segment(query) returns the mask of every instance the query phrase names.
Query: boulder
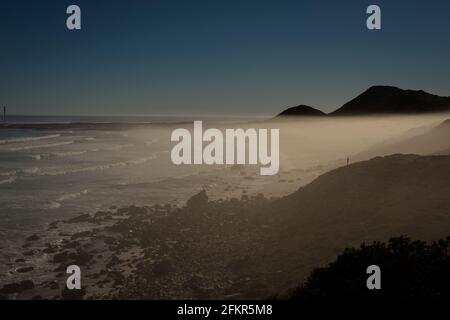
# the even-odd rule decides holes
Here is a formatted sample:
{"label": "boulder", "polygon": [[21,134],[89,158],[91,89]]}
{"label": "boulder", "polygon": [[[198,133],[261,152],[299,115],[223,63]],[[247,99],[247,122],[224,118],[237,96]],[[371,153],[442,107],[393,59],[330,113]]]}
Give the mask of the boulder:
{"label": "boulder", "polygon": [[34,267],[25,267],[21,268],[18,268],[16,271],[20,273],[26,273],[31,271],[34,270]]}
{"label": "boulder", "polygon": [[208,202],[208,197],[205,190],[201,190],[199,193],[193,196],[189,199],[187,201],[186,205],[188,208],[199,209],[197,208],[202,208],[206,206]]}
{"label": "boulder", "polygon": [[27,238],[26,237],[26,241],[35,241],[40,240],[40,237],[38,235],[34,234],[32,235]]}
{"label": "boulder", "polygon": [[164,259],[154,264],[152,272],[157,276],[163,276],[168,274],[172,272],[173,270],[173,266],[172,262],[168,259]]}

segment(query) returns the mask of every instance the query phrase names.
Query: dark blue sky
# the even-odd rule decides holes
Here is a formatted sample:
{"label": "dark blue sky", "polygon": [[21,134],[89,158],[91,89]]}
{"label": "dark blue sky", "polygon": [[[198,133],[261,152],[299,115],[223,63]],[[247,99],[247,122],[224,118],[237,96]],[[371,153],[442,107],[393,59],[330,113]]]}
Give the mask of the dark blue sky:
{"label": "dark blue sky", "polygon": [[[128,1],[2,0],[0,4],[0,105],[7,104],[10,112],[17,114],[144,114],[235,113],[277,113],[287,106],[308,104],[330,112],[373,84],[386,84],[415,89],[421,89],[442,95],[450,95],[450,1],[370,1],[358,0],[335,1],[239,0]],[[66,29],[66,7],[71,4],[78,4],[82,11],[82,30],[73,32]],[[382,31],[366,30],[366,9],[369,4],[378,4],[382,10]]]}

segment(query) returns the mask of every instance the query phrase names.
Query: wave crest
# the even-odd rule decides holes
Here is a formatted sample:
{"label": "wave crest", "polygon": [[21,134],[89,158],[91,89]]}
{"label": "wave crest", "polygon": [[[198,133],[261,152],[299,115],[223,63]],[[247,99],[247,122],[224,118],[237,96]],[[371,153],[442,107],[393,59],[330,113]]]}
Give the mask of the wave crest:
{"label": "wave crest", "polygon": [[18,138],[14,138],[2,140],[0,140],[0,144],[19,143],[34,141],[50,139],[59,137],[62,135],[60,134],[53,134],[51,135],[42,136],[38,137],[30,137]]}

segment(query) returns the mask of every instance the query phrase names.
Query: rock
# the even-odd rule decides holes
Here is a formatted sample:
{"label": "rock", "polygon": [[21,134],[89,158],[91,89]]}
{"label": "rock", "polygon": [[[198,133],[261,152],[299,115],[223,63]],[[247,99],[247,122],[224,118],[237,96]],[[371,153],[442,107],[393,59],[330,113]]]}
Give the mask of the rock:
{"label": "rock", "polygon": [[82,300],[85,294],[86,294],[86,290],[84,288],[77,290],[79,289],[68,290],[70,289],[65,288],[61,291],[61,295],[64,300]]}
{"label": "rock", "polygon": [[57,228],[57,226],[60,221],[58,220],[56,221],[55,221],[49,224],[48,230],[52,230]]}
{"label": "rock", "polygon": [[74,260],[74,264],[79,265],[86,265],[93,257],[93,255],[89,254],[86,252],[82,250],[78,250],[76,253],[72,254],[70,254],[70,258]]}
{"label": "rock", "polygon": [[97,211],[94,216],[97,219],[110,215],[111,215],[111,213],[106,211]]}
{"label": "rock", "polygon": [[68,257],[68,253],[67,251],[63,251],[63,252],[55,254],[53,257],[53,262],[55,263],[59,263],[67,261]]}
{"label": "rock", "polygon": [[21,291],[27,290],[34,289],[35,286],[33,281],[31,280],[24,280],[20,282]]}
{"label": "rock", "polygon": [[34,282],[30,280],[25,280],[18,283],[16,283],[6,284],[0,291],[1,294],[8,294],[17,293],[21,292],[25,290],[29,290],[34,288]]}
{"label": "rock", "polygon": [[129,208],[128,208],[122,207],[124,208],[120,208],[115,212],[120,215],[127,214],[129,210]]}
{"label": "rock", "polygon": [[51,283],[49,287],[54,290],[59,289],[59,285],[58,282],[55,281]]}
{"label": "rock", "polygon": [[17,293],[21,291],[21,287],[19,283],[10,283],[12,284],[8,284],[4,285],[2,289],[0,289],[0,293],[4,294],[8,294]]}
{"label": "rock", "polygon": [[80,246],[80,243],[76,241],[70,241],[63,245],[64,248],[76,248]]}
{"label": "rock", "polygon": [[27,239],[26,237],[26,241],[35,241],[40,240],[40,237],[38,235],[34,234],[33,235],[28,237]]}
{"label": "rock", "polygon": [[229,294],[224,296],[225,299],[234,299],[242,295],[240,292],[236,292],[236,293]]}
{"label": "rock", "polygon": [[16,271],[20,273],[26,273],[31,271],[34,270],[34,267],[25,267],[21,268],[18,268]]}
{"label": "rock", "polygon": [[208,202],[208,197],[205,190],[201,190],[199,193],[193,196],[189,199],[187,201],[186,206],[189,208],[202,208],[206,206]]}
{"label": "rock", "polygon": [[128,213],[131,215],[145,215],[147,213],[147,209],[144,207],[138,207],[133,205],[128,208]]}
{"label": "rock", "polygon": [[20,259],[16,259],[15,262],[17,263],[21,263],[25,262],[25,259],[19,258]]}
{"label": "rock", "polygon": [[48,247],[44,249],[43,248],[42,252],[47,254],[51,254],[55,252],[56,251],[55,249],[51,247]]}
{"label": "rock", "polygon": [[106,266],[109,268],[119,264],[121,263],[121,261],[116,255],[112,255],[111,259],[110,260],[107,264]]}
{"label": "rock", "polygon": [[65,221],[65,223],[69,223],[69,224],[73,223],[88,222],[92,220],[90,214],[82,214],[78,216]]}
{"label": "rock", "polygon": [[43,297],[39,295],[36,295],[32,297],[31,300],[43,300]]}
{"label": "rock", "polygon": [[58,277],[62,277],[63,275],[63,271],[65,274],[67,267],[65,264],[60,264],[57,268],[52,271],[57,272],[58,272],[57,278]]}
{"label": "rock", "polygon": [[163,276],[168,274],[172,272],[173,270],[173,265],[171,261],[167,259],[165,259],[158,262],[154,264],[152,272],[157,276]]}
{"label": "rock", "polygon": [[[53,256],[53,262],[56,263],[62,263],[71,264],[82,265],[86,265],[93,257],[93,255],[89,254],[83,250],[77,250],[79,251],[69,253],[68,251],[64,251]],[[58,268],[57,271],[63,271]]]}
{"label": "rock", "polygon": [[124,278],[120,272],[111,272],[108,274],[108,278],[112,279],[113,283],[113,286],[116,287],[123,284],[124,282]]}
{"label": "rock", "polygon": [[184,287],[194,292],[195,296],[201,298],[199,297],[204,297],[207,293],[211,292],[212,288],[210,287],[204,286],[205,282],[207,283],[202,275],[192,275],[188,280],[184,282]]}
{"label": "rock", "polygon": [[89,237],[92,236],[92,232],[90,231],[81,231],[83,232],[79,232],[72,235],[71,238],[72,240],[85,237]]}

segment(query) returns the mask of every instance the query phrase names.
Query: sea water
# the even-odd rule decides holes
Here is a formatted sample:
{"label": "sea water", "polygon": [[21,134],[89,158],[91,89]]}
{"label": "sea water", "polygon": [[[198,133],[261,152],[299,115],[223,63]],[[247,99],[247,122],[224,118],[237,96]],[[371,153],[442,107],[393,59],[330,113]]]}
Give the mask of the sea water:
{"label": "sea water", "polygon": [[42,131],[44,130],[0,129],[0,283],[9,282],[9,273],[13,274],[14,260],[19,258],[25,238],[35,233],[48,236],[47,228],[49,223],[56,220],[65,220],[79,213],[92,213],[98,210],[107,210],[112,206],[147,205],[170,203],[174,205],[179,205],[195,192],[199,191],[207,182],[188,178],[197,175],[198,168],[179,168],[171,164],[167,134],[162,130],[149,128],[141,131],[58,130]]}

